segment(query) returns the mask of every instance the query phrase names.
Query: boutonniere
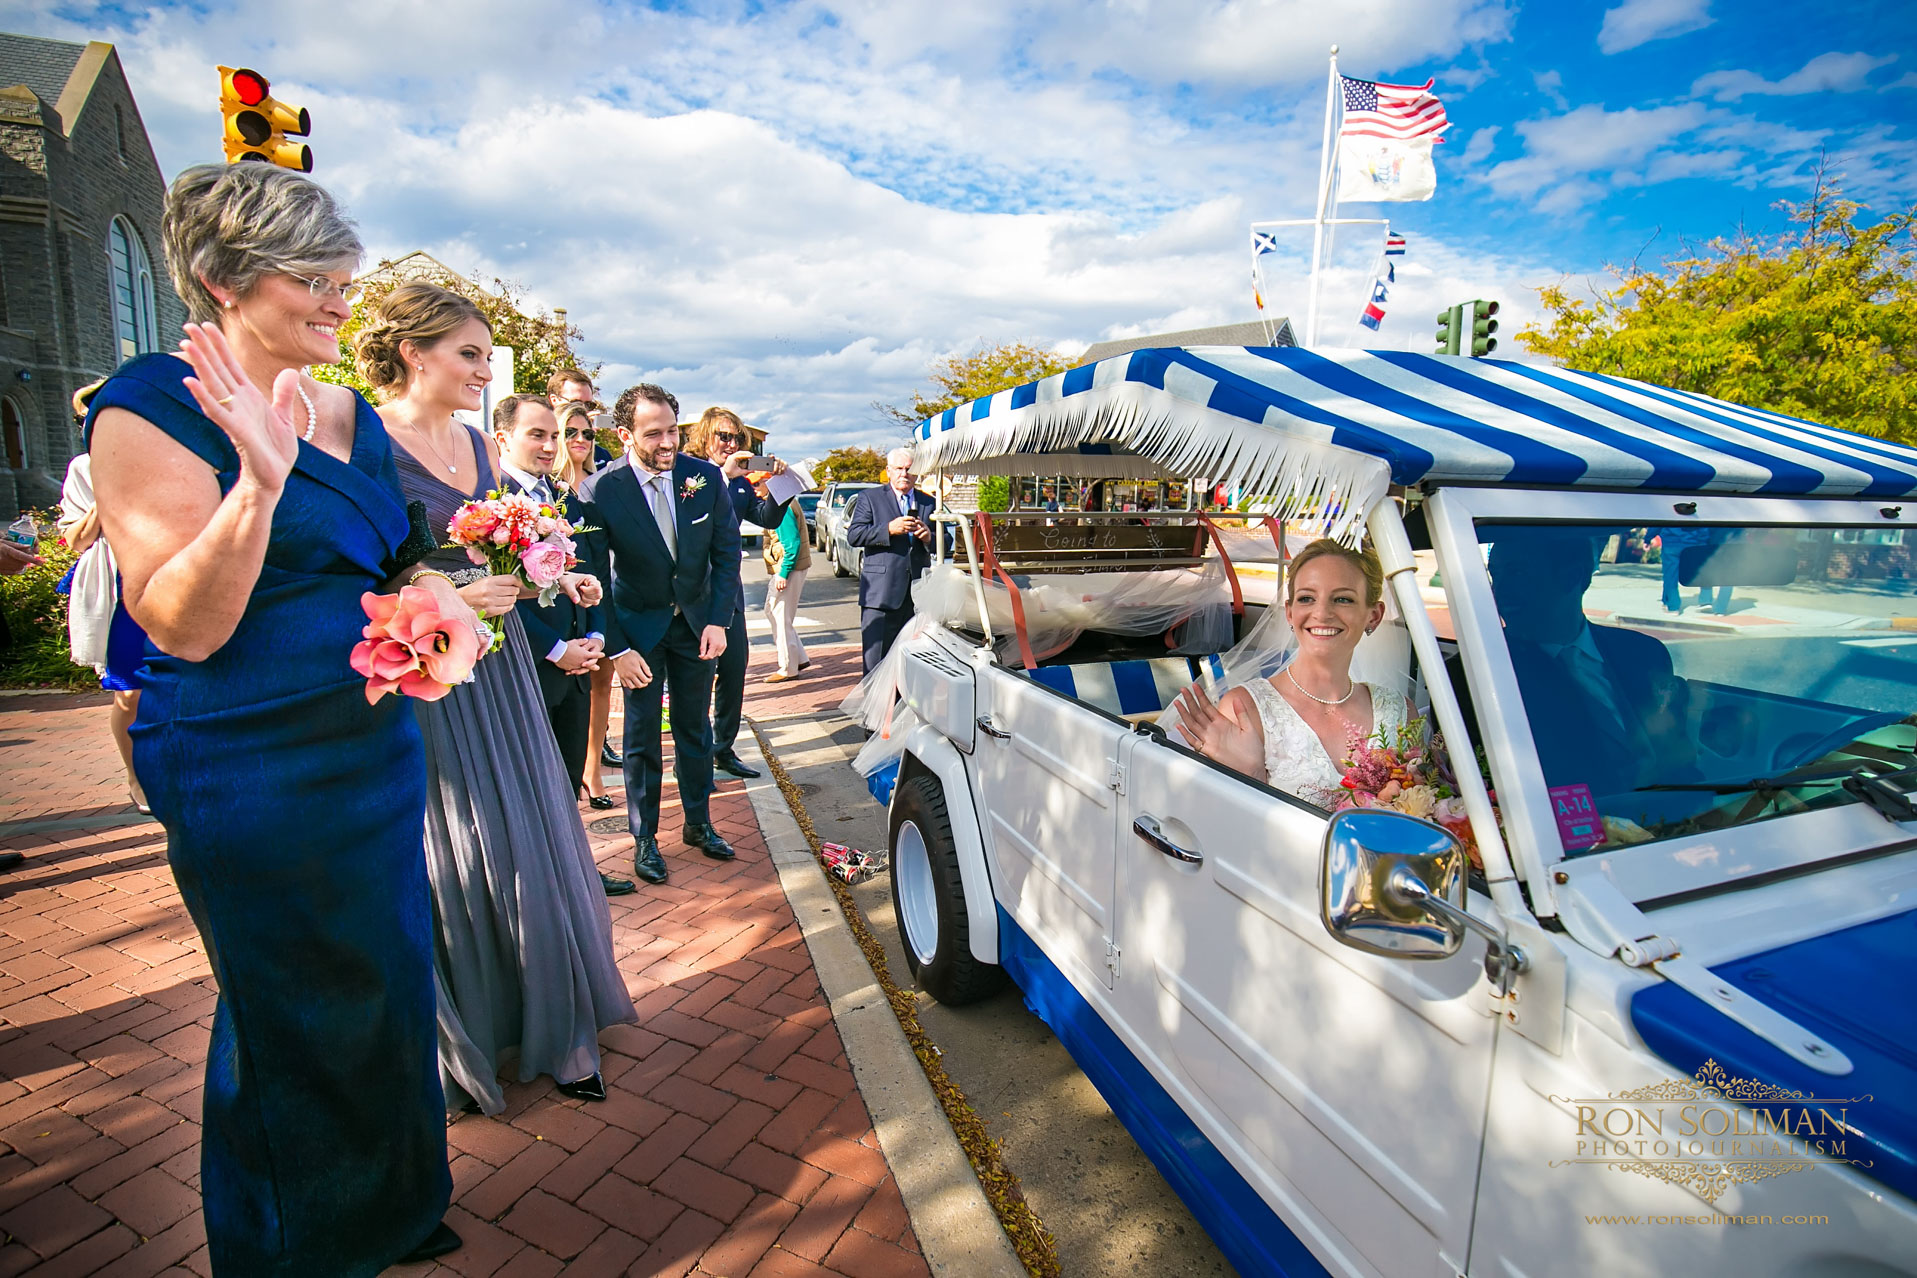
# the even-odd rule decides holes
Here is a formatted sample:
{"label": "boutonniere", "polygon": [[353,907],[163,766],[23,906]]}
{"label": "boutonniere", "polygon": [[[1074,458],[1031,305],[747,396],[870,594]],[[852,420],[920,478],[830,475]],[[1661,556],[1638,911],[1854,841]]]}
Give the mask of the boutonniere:
{"label": "boutonniere", "polygon": [[694,475],[686,478],[681,488],[680,499],[685,500],[690,498],[706,486],[706,480],[704,476]]}
{"label": "boutonniere", "polygon": [[571,493],[571,487],[563,480],[553,479],[551,483],[556,497],[562,503]]}

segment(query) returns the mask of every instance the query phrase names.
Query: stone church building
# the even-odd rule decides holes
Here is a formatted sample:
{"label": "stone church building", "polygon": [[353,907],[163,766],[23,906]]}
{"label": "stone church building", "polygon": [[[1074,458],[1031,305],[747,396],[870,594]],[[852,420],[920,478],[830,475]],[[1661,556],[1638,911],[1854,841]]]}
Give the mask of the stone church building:
{"label": "stone church building", "polygon": [[0,523],[22,508],[56,505],[67,462],[80,445],[69,402],[75,390],[108,374],[130,355],[174,347],[186,314],[168,279],[159,238],[165,184],[115,49],[104,42],[81,44],[0,33]]}

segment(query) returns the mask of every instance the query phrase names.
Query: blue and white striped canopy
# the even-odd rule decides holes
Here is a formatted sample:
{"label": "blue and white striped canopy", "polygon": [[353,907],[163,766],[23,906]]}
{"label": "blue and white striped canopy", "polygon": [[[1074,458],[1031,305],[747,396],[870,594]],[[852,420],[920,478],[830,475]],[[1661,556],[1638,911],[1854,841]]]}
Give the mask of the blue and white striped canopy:
{"label": "blue and white striped canopy", "polygon": [[1615,377],[1505,361],[1386,351],[1285,348],[1195,347],[1139,349],[951,409],[916,428],[919,466],[976,473],[1200,476],[1279,496],[1288,507],[1329,499],[1366,509],[1393,483],[1432,481],[1794,495],[1896,497],[1917,493],[1917,449],[1727,402]]}

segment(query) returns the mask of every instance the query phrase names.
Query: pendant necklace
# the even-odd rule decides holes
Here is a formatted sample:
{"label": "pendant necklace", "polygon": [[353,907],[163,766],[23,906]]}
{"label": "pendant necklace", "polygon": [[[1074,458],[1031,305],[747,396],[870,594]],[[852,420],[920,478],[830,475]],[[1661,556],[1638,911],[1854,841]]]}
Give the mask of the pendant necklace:
{"label": "pendant necklace", "polygon": [[[406,423],[415,436],[427,445],[432,452],[435,461],[444,466],[449,474],[458,474],[457,465],[446,460],[419,425],[408,419]],[[453,450],[455,458],[457,454],[456,441]]]}
{"label": "pendant necklace", "polygon": [[1299,692],[1315,702],[1328,706],[1334,706],[1344,704],[1354,695],[1357,685],[1355,680],[1351,681],[1347,693],[1336,699],[1329,699],[1321,697],[1302,687],[1291,672],[1291,668],[1287,666],[1284,672],[1287,678]]}

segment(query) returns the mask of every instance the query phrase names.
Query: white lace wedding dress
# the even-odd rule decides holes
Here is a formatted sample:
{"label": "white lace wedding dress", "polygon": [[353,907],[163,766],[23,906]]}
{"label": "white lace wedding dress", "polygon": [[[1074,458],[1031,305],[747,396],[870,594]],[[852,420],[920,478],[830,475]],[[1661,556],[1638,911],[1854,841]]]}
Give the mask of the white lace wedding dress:
{"label": "white lace wedding dress", "polygon": [[[1242,685],[1257,706],[1264,736],[1266,777],[1270,786],[1327,809],[1335,807],[1343,794],[1341,762],[1332,758],[1316,733],[1266,678],[1255,677]],[[1409,717],[1409,707],[1405,696],[1376,683],[1364,683],[1369,692],[1373,713],[1372,737],[1382,732],[1390,742]]]}

